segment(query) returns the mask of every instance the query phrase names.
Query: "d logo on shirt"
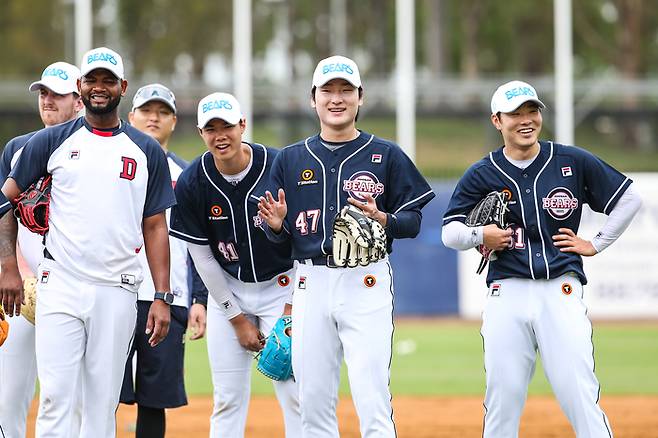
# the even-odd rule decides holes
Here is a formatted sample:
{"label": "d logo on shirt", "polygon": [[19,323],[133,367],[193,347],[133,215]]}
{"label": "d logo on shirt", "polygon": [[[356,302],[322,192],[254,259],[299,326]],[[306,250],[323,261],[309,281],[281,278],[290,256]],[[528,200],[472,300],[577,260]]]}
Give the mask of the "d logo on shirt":
{"label": "d logo on shirt", "polygon": [[120,178],[131,180],[135,178],[136,173],[137,163],[135,159],[128,157],[122,156],[121,158],[123,165],[123,169],[120,174]]}

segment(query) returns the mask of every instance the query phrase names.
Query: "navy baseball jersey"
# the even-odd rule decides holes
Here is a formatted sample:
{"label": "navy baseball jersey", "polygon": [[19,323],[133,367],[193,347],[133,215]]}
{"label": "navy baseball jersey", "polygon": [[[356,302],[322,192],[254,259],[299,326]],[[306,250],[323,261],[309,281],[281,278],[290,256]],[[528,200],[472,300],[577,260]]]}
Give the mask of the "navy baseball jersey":
{"label": "navy baseball jersey", "polygon": [[457,184],[443,220],[444,225],[455,220],[464,222],[467,214],[490,191],[504,191],[510,200],[507,220],[513,231],[513,244],[510,249],[497,252],[498,259],[489,263],[487,285],[496,280],[511,277],[538,279],[554,279],[568,272],[575,272],[586,285],[586,280],[580,255],[573,253],[564,253],[554,246],[552,236],[558,234],[558,228],[568,228],[577,233],[581,217],[583,204],[588,204],[593,211],[609,214],[623,193],[632,181],[591,153],[577,147],[542,141],[539,155],[526,169],[519,169],[505,158],[501,147],[470,167]]}
{"label": "navy baseball jersey", "polygon": [[263,222],[258,213],[258,198],[254,195],[262,190],[262,186],[267,180],[274,157],[279,151],[257,144],[252,144],[252,166],[245,178],[236,185],[229,183],[216,168],[212,154],[206,152],[196,159],[182,172],[177,181],[175,191],[178,204],[172,209],[170,235],[197,245],[209,245],[215,258],[225,271],[233,277],[244,282],[258,282],[268,280],[292,267],[289,245],[277,245],[271,243],[261,229]]}
{"label": "navy baseball jersey", "polygon": [[95,284],[120,286],[136,292],[142,279],[142,271],[137,256],[143,246],[142,222],[144,218],[163,212],[175,203],[166,156],[156,141],[122,121],[115,130],[98,130],[90,126],[83,117],[72,121],[37,131],[25,145],[19,159],[9,174],[22,191],[43,175],[52,174],[49,228],[45,241],[47,250],[60,265],[79,278]]}
{"label": "navy baseball jersey", "polygon": [[[348,196],[361,201],[366,201],[365,194],[374,196],[379,210],[394,215],[403,211],[412,211],[417,213],[420,227],[420,209],[436,195],[412,162],[397,144],[362,131],[357,138],[334,150],[327,148],[318,135],[284,148],[274,161],[268,189],[276,198],[278,188],[284,188],[287,205],[287,215],[283,225],[292,240],[292,258],[298,260],[318,257],[332,254],[332,227],[335,215],[346,205]],[[388,252],[392,250],[392,236],[388,233]]]}
{"label": "navy baseball jersey", "polygon": [[[23,256],[32,272],[36,272],[39,264],[43,258],[43,240],[41,236],[31,231],[19,224],[18,230],[17,239]],[[12,168],[18,160],[26,143],[38,131],[36,131],[16,137],[8,142],[3,151],[0,160],[0,188],[4,183]]]}
{"label": "navy baseball jersey", "polygon": [[[0,188],[1,188],[10,172],[13,165],[17,160],[25,144],[37,131],[34,131],[14,138],[7,143],[4,148],[0,160]],[[4,195],[0,191],[0,217],[12,208],[11,203],[9,203]]]}

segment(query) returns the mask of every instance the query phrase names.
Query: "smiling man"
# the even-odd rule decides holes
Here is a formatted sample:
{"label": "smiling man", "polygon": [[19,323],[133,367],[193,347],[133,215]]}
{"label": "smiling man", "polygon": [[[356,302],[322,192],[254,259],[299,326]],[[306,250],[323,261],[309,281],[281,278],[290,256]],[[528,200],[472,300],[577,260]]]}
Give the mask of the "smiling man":
{"label": "smiling man", "polygon": [[[52,174],[50,209],[43,260],[38,269],[35,346],[40,387],[40,405],[36,428],[36,437],[68,437],[76,393],[81,390],[83,403],[81,436],[115,437],[115,415],[128,351],[135,327],[137,292],[143,277],[137,254],[145,249],[156,290],[146,326],[153,347],[167,335],[170,316],[167,296],[171,294],[169,275],[169,242],[165,211],[175,203],[166,157],[155,140],[120,120],[117,108],[127,88],[121,56],[102,46],[83,55],[77,87],[87,111],[84,117],[37,132],[27,144],[1,190],[11,200],[45,174]],[[0,260],[1,264],[0,299],[10,315],[20,312],[23,291],[15,255],[16,222],[11,214],[5,214],[0,221]],[[73,384],[82,372],[82,387]]]}
{"label": "smiling man", "polygon": [[[594,256],[614,242],[628,226],[641,205],[640,197],[634,192],[631,180],[586,150],[539,139],[545,106],[532,85],[519,81],[512,81],[500,86],[491,97],[491,118],[493,126],[501,133],[503,144],[468,169],[456,186],[443,220],[442,238],[445,245],[454,249],[465,250],[481,245],[497,253],[497,258],[490,262],[486,281],[489,290],[483,313],[482,334],[486,375],[485,412],[483,438],[514,438],[518,436],[519,422],[526,398],[527,388],[534,372],[537,353],[541,356],[546,375],[559,402],[578,438],[612,437],[612,433],[607,418],[599,406],[600,387],[594,372],[592,327],[583,298],[587,278],[584,274],[582,256]],[[479,201],[492,191],[505,193],[509,209],[506,230],[493,225],[466,227],[466,217]],[[609,215],[607,221],[596,236],[589,240],[577,236],[583,204],[588,204],[595,211]]]}
{"label": "smiling man", "polygon": [[[226,93],[211,93],[199,102],[197,115],[198,129],[207,151],[191,163],[180,176],[175,189],[178,205],[172,209],[171,235],[186,241],[196,266],[212,297],[208,304],[208,349],[214,389],[214,407],[211,419],[210,438],[244,438],[250,393],[250,380],[254,353],[263,349],[264,338],[283,317],[290,314],[292,264],[289,246],[272,244],[260,229],[262,221],[258,215],[256,194],[267,180],[273,161],[279,150],[247,142],[242,139],[247,122],[235,97]],[[292,379],[272,382],[283,413],[286,438],[300,438],[302,434],[296,382]]]}
{"label": "smiling man", "polygon": [[387,253],[391,252],[393,239],[414,237],[419,233],[422,217],[421,210],[435,195],[416,167],[397,144],[357,129],[356,123],[364,94],[359,70],[354,60],[341,56],[333,56],[319,61],[314,73],[310,90],[310,102],[319,120],[320,130],[318,134],[283,149],[274,160],[268,190],[259,203],[259,212],[267,223],[266,231],[270,240],[292,244],[292,258],[298,261],[294,284],[292,353],[294,374],[299,384],[304,438],[339,437],[336,415],[337,390],[343,356],[347,365],[350,387],[360,422],[361,436],[365,438],[392,438],[396,436],[389,388],[393,323],[393,277],[388,257],[351,268],[341,267],[333,257],[332,227],[336,214],[350,204],[385,227],[388,240]]}

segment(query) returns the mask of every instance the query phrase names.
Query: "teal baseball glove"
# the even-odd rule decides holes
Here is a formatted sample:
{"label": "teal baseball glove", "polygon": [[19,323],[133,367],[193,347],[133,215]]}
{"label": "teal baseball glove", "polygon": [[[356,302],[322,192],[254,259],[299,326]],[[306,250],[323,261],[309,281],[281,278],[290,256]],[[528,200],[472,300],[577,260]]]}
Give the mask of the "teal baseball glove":
{"label": "teal baseball glove", "polygon": [[266,376],[271,379],[278,381],[284,381],[292,377],[291,346],[291,338],[289,334],[289,330],[292,324],[292,318],[286,315],[279,318],[267,339],[264,347],[257,356],[257,369]]}

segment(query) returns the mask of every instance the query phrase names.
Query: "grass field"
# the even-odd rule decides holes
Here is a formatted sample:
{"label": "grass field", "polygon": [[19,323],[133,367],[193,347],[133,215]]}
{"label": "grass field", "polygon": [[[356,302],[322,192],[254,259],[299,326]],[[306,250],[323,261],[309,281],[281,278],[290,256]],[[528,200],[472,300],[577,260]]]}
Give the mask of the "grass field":
{"label": "grass field", "polygon": [[[437,319],[439,320],[402,320],[397,322],[394,343],[394,355],[391,374],[391,389],[394,395],[480,395],[484,393],[484,374],[482,352],[482,342],[479,332],[479,323]],[[610,395],[658,395],[658,321],[630,323],[594,323],[594,338],[597,375],[602,385],[602,393]],[[212,388],[205,341],[194,341],[186,344],[186,382],[189,395],[206,395],[212,393]],[[529,390],[531,395],[542,395],[552,393],[539,364]],[[252,393],[260,395],[273,395],[271,382],[257,372],[253,372]],[[349,391],[344,368],[341,380],[341,392],[346,395]]]}

